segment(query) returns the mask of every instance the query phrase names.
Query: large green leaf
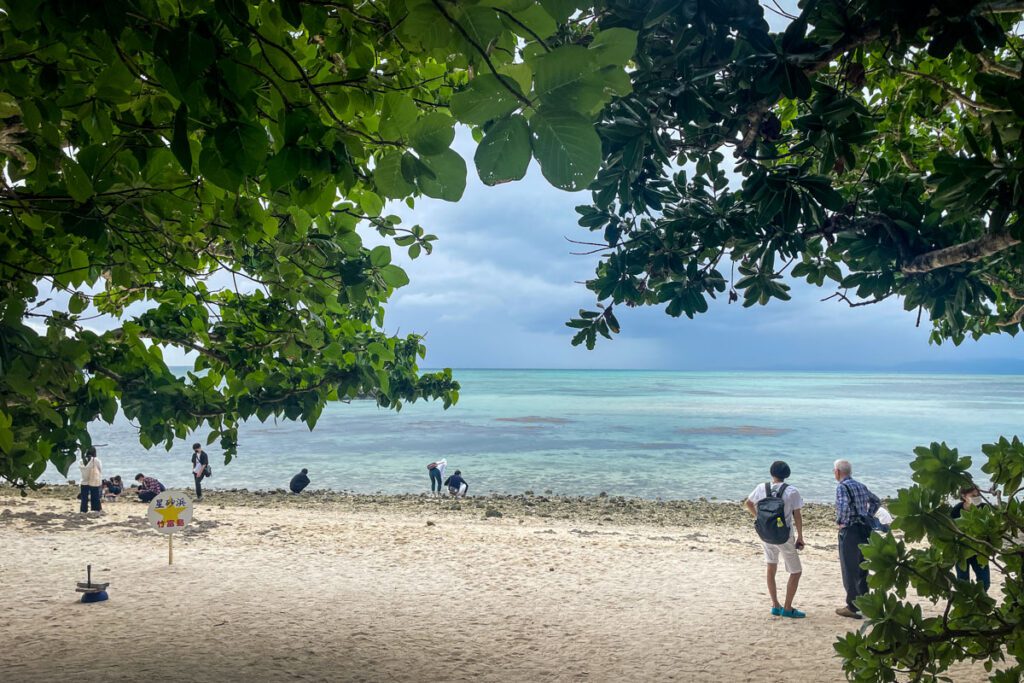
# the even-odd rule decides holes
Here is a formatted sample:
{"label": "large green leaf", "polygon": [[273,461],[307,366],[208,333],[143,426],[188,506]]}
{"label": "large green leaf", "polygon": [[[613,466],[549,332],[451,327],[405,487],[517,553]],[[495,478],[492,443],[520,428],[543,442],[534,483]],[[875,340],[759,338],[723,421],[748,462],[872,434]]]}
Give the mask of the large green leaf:
{"label": "large green leaf", "polygon": [[409,135],[409,144],[419,153],[425,155],[434,155],[439,154],[450,147],[455,135],[454,126],[454,118],[438,112],[432,112],[416,120]]}
{"label": "large green leaf", "polygon": [[420,161],[430,171],[417,176],[417,183],[422,192],[427,196],[453,202],[460,200],[465,190],[467,175],[467,169],[465,161],[455,152],[449,149],[438,155],[421,157]]}
{"label": "large green leaf", "polygon": [[390,93],[384,97],[383,104],[381,110],[379,131],[382,137],[388,140],[397,140],[405,138],[409,133],[411,128],[417,119],[418,111],[416,104],[410,96],[400,93]]}
{"label": "large green leaf", "polygon": [[374,181],[379,192],[386,197],[395,199],[405,197],[412,193],[415,188],[405,177],[402,171],[402,152],[396,150],[384,153],[377,161],[374,171]]}
{"label": "large green leaf", "polygon": [[600,31],[588,48],[590,52],[595,53],[599,64],[603,66],[608,66],[612,65],[623,66],[632,59],[637,45],[637,33],[633,30],[617,27]]}
{"label": "large green leaf", "polygon": [[535,89],[538,96],[543,97],[558,89],[582,83],[595,68],[595,53],[591,53],[588,49],[577,45],[568,45],[557,48],[549,53],[542,54],[534,60],[533,66],[535,78]]}
{"label": "large green leaf", "polygon": [[530,132],[526,119],[520,115],[513,115],[507,118],[496,121],[489,129],[478,146],[474,159],[481,180],[489,186],[520,179],[525,176],[531,157]]}
{"label": "large green leaf", "polygon": [[68,192],[77,202],[81,203],[86,201],[94,195],[95,191],[91,180],[76,161],[67,157],[62,157],[61,162],[61,167],[65,186]]}
{"label": "large green leaf", "polygon": [[529,120],[534,154],[540,164],[543,175],[556,187],[570,191],[576,191],[586,188],[594,178],[601,164],[601,142],[592,124],[586,117],[571,111],[542,108]]}
{"label": "large green leaf", "polygon": [[511,113],[521,106],[521,102],[515,93],[521,93],[514,79],[505,76],[501,82],[494,74],[483,74],[472,80],[467,88],[452,96],[451,111],[459,121],[473,125],[480,125]]}

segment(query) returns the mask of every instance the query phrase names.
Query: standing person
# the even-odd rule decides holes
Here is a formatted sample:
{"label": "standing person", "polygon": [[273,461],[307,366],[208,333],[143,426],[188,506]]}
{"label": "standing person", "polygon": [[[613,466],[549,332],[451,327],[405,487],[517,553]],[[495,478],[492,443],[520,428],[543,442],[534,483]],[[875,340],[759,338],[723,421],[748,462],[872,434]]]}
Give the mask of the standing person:
{"label": "standing person", "polygon": [[[958,563],[955,567],[957,579],[964,581],[970,581],[970,569],[973,568],[977,582],[982,584],[986,592],[990,589],[990,568],[987,564],[982,566],[977,555],[973,555],[965,560],[964,564]],[[980,490],[976,485],[971,484],[960,489],[960,501],[951,509],[951,517],[955,520],[960,519],[963,511],[981,507],[987,507],[987,503],[983,501]]]}
{"label": "standing person", "polygon": [[442,492],[443,480],[447,464],[446,459],[442,459],[437,461],[429,463],[427,467],[431,483],[431,494],[439,496]]}
{"label": "standing person", "polygon": [[101,511],[102,466],[95,447],[90,446],[86,451],[83,460],[80,464],[81,475],[80,500],[80,512],[87,512],[90,506],[93,511]]}
{"label": "standing person", "polygon": [[[783,543],[771,542],[764,537],[771,534],[758,529],[762,539],[767,570],[767,585],[772,604],[771,615],[793,618],[802,618],[806,616],[804,612],[793,608],[793,601],[802,573],[802,566],[798,551],[804,548],[802,532],[802,498],[797,488],[784,482],[791,474],[791,468],[783,461],[774,461],[770,467],[771,482],[767,482],[756,487],[745,501],[745,507],[756,520],[760,521],[759,517],[766,517],[773,512],[777,516],[779,511],[784,514],[776,522],[783,522],[784,526],[778,527],[773,541],[784,538]],[[776,582],[776,575],[780,554],[789,575],[784,604],[779,603]],[[764,500],[770,501],[768,505],[757,505]],[[781,501],[781,510],[776,502]]]}
{"label": "standing person", "polygon": [[201,443],[194,443],[192,456],[191,460],[193,468],[192,472],[195,480],[196,500],[202,500],[202,490],[201,481],[210,474],[209,460],[208,456],[202,448]]}
{"label": "standing person", "polygon": [[444,481],[444,485],[448,487],[449,494],[455,497],[464,497],[468,491],[468,483],[462,478],[460,470],[456,470],[453,475]]}
{"label": "standing person", "polygon": [[839,543],[839,556],[844,587],[846,591],[846,605],[836,610],[837,615],[861,620],[861,615],[854,601],[868,591],[867,580],[868,571],[861,567],[863,556],[859,546],[867,542],[872,530],[869,521],[879,509],[880,501],[866,486],[852,478],[852,465],[848,460],[835,460],[833,473],[838,485],[836,491],[836,519]]}
{"label": "standing person", "polygon": [[139,483],[137,494],[140,501],[148,503],[160,493],[166,490],[163,484],[155,478],[146,476],[142,473],[138,473],[134,480]]}
{"label": "standing person", "polygon": [[293,494],[299,494],[309,485],[310,481],[308,475],[308,469],[304,468],[291,479],[289,486],[290,489]]}

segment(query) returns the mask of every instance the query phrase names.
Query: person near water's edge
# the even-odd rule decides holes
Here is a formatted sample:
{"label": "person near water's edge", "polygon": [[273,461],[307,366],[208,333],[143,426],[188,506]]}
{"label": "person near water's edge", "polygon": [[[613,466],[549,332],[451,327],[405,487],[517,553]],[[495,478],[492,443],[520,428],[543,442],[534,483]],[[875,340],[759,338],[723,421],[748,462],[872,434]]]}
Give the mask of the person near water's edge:
{"label": "person near water's edge", "polygon": [[202,490],[201,481],[209,475],[210,471],[208,456],[202,448],[201,443],[194,443],[191,461],[193,467],[192,471],[195,481],[196,500],[202,500]]}
{"label": "person near water's edge", "polygon": [[[991,580],[990,575],[990,568],[987,563],[982,566],[977,555],[972,555],[962,563],[958,563],[955,567],[957,579],[963,581],[970,581],[970,570],[973,569],[977,582],[981,583],[987,593],[989,589]],[[964,511],[988,506],[983,499],[978,485],[971,484],[960,489],[960,501],[951,509],[951,517],[955,520],[959,520]]]}
{"label": "person near water's edge", "polygon": [[140,502],[148,503],[160,493],[166,490],[164,486],[156,478],[146,476],[142,473],[138,473],[134,479],[139,485],[136,491]]}
{"label": "person near water's edge", "polygon": [[837,615],[861,620],[862,616],[855,602],[856,598],[868,592],[867,579],[868,571],[862,567],[863,557],[860,546],[868,541],[872,530],[869,520],[879,509],[881,502],[865,485],[852,478],[852,466],[849,461],[841,459],[834,462],[833,474],[838,484],[836,490],[836,522],[838,530],[839,557],[843,582],[846,593],[846,605],[836,610]]}
{"label": "person near water's edge", "polygon": [[81,474],[80,499],[80,512],[87,512],[90,506],[92,511],[101,511],[102,466],[95,447],[89,446],[80,465]]}
{"label": "person near water's edge", "polygon": [[447,463],[446,459],[443,459],[427,464],[428,473],[431,481],[431,491],[432,495],[439,495],[443,492],[442,484]]}
{"label": "person near water's edge", "polygon": [[[775,460],[770,467],[771,483],[771,495],[777,497],[783,485],[782,496],[787,526],[790,528],[790,537],[784,544],[776,544],[763,541],[767,575],[767,584],[772,604],[771,615],[792,618],[802,618],[806,616],[804,612],[793,608],[793,602],[802,573],[802,566],[798,551],[804,548],[802,513],[803,504],[802,498],[797,488],[784,482],[790,476],[791,470],[787,463]],[[757,503],[769,495],[765,484],[759,484],[745,501],[745,507],[756,520],[757,517]],[[780,554],[789,575],[784,604],[778,600],[776,577]]]}
{"label": "person near water's edge", "polygon": [[460,470],[456,470],[453,475],[444,481],[444,485],[448,487],[449,494],[455,497],[464,497],[468,491],[468,483],[462,478]]}
{"label": "person near water's edge", "polygon": [[308,469],[304,468],[291,479],[289,486],[290,489],[293,494],[299,494],[309,485],[310,481],[308,474]]}

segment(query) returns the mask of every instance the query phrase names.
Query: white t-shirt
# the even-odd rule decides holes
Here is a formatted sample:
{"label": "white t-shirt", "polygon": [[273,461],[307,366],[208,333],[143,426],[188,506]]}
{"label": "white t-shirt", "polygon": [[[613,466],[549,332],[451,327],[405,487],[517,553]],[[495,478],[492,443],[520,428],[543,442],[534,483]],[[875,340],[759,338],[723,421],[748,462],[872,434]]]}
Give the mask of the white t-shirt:
{"label": "white t-shirt", "polygon": [[[787,524],[791,529],[795,529],[793,515],[793,511],[801,509],[803,506],[802,498],[798,490],[793,485],[787,485],[783,495],[784,510]],[[749,501],[756,506],[758,502],[766,497],[765,485],[761,482],[752,492],[748,497]],[[773,482],[771,488],[773,495],[777,493],[782,484]]]}

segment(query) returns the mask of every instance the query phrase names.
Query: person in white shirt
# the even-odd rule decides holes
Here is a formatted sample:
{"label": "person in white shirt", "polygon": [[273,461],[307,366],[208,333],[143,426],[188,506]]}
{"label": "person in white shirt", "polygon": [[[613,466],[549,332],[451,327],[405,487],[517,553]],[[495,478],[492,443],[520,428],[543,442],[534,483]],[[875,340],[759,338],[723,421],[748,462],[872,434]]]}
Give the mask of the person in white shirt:
{"label": "person in white shirt", "polygon": [[80,511],[84,513],[88,511],[90,504],[93,511],[101,511],[102,466],[95,447],[89,447],[80,466],[81,473],[80,506]]}
{"label": "person in white shirt", "polygon": [[442,459],[428,464],[427,467],[431,482],[431,494],[439,497],[442,493],[442,481],[443,483],[447,463],[446,459]]}
{"label": "person in white shirt", "polygon": [[[784,483],[791,473],[790,467],[784,461],[776,461],[769,467],[772,480],[768,487],[764,483],[755,488],[745,501],[745,506],[754,518],[757,518],[757,503],[768,496],[766,488],[770,488],[772,496],[777,496],[781,488],[786,523],[790,530],[790,537],[784,544],[775,544],[763,542],[767,574],[767,584],[772,604],[771,615],[793,618],[802,618],[806,616],[804,612],[793,608],[792,603],[800,581],[802,567],[798,551],[803,549],[804,543],[802,532],[802,498],[797,488]],[[782,556],[786,570],[790,575],[787,585],[784,605],[779,602],[776,583],[776,573],[780,555]]]}

